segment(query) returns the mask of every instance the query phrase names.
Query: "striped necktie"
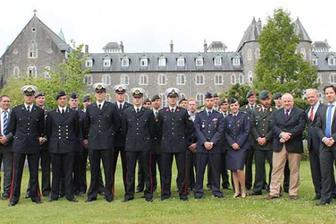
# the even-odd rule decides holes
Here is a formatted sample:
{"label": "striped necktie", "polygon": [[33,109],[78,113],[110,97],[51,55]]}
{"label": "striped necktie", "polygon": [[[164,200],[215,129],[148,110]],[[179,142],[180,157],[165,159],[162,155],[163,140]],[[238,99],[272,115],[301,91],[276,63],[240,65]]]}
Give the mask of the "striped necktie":
{"label": "striped necktie", "polygon": [[3,134],[6,135],[7,134],[8,122],[8,112],[7,111],[3,111]]}

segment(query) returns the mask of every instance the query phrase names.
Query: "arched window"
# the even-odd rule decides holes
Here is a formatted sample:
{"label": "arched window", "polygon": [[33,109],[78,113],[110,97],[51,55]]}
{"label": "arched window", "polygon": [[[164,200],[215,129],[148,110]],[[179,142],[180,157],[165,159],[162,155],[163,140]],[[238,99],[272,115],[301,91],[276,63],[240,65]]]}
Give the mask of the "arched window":
{"label": "arched window", "polygon": [[198,106],[203,106],[204,104],[204,94],[202,93],[197,93],[196,96],[196,101]]}
{"label": "arched window", "polygon": [[195,78],[195,84],[198,85],[204,85],[204,75],[202,74],[197,74]]}
{"label": "arched window", "polygon": [[139,85],[148,85],[148,75],[146,74],[141,74],[139,77]]}
{"label": "arched window", "polygon": [[27,73],[28,77],[32,78],[36,78],[37,76],[37,69],[35,65],[33,66],[28,66],[27,71]]}
{"label": "arched window", "polygon": [[102,82],[106,85],[111,85],[111,75],[109,74],[103,74],[102,77]]}
{"label": "arched window", "polygon": [[127,85],[129,85],[129,76],[126,74],[122,74],[120,78],[120,84]]}
{"label": "arched window", "polygon": [[159,74],[158,77],[158,85],[166,85],[167,83],[167,78],[165,74]]}
{"label": "arched window", "polygon": [[37,45],[35,41],[32,41],[31,44],[28,49],[28,58],[37,58],[38,56],[38,50]]}

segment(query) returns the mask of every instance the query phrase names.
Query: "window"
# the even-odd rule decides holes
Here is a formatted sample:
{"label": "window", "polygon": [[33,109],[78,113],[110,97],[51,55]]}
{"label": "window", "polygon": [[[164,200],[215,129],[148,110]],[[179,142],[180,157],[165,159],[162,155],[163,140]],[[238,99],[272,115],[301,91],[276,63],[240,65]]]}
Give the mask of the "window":
{"label": "window", "polygon": [[318,64],[318,58],[313,58],[312,60],[312,64],[317,66]]}
{"label": "window", "polygon": [[106,67],[110,67],[111,65],[111,58],[109,57],[105,57],[103,61],[103,66]]}
{"label": "window", "polygon": [[38,56],[38,50],[37,45],[34,40],[33,42],[32,40],[32,42],[28,49],[28,58],[37,58]]}
{"label": "window", "polygon": [[111,102],[112,98],[110,94],[106,94],[106,101]]}
{"label": "window", "polygon": [[165,74],[159,74],[158,77],[158,84],[161,85],[166,85],[167,83],[167,78]]}
{"label": "window", "polygon": [[167,59],[163,56],[162,55],[159,59],[159,66],[161,67],[165,67],[166,65]]}
{"label": "window", "polygon": [[186,66],[185,65],[185,58],[181,56],[181,58],[180,56],[177,60],[177,66],[182,67]]}
{"label": "window", "polygon": [[255,50],[255,58],[258,59],[260,58],[260,50],[261,49],[257,48]]}
{"label": "window", "polygon": [[143,67],[147,67],[148,65],[148,58],[141,58],[140,61],[140,66]]}
{"label": "window", "polygon": [[300,51],[301,56],[302,54],[303,59],[306,59],[306,52],[305,48],[301,48]]}
{"label": "window", "polygon": [[45,67],[43,72],[44,78],[49,79],[51,78],[50,73],[50,66],[45,66]]}
{"label": "window", "polygon": [[196,66],[203,66],[203,58],[200,56],[196,58],[195,61]]}
{"label": "window", "polygon": [[102,77],[102,82],[106,85],[111,85],[111,78],[110,74],[103,74]]}
{"label": "window", "polygon": [[248,82],[251,83],[253,82],[253,73],[254,72],[250,71],[248,73]]}
{"label": "window", "polygon": [[249,49],[247,51],[247,60],[250,61],[252,60],[252,51],[253,50]]}
{"label": "window", "polygon": [[234,57],[232,62],[234,66],[239,66],[240,64],[240,57],[238,56],[236,56]]}
{"label": "window", "polygon": [[336,61],[335,57],[331,55],[331,56],[328,57],[328,65],[336,65]]}
{"label": "window", "polygon": [[239,74],[239,84],[243,84],[243,74]]}
{"label": "window", "polygon": [[204,83],[204,76],[201,74],[197,74],[195,78],[195,84],[198,85],[203,85]]}
{"label": "window", "polygon": [[141,74],[139,77],[139,85],[148,85],[148,75],[144,74]]}
{"label": "window", "polygon": [[31,30],[32,32],[36,32],[36,27],[32,27]]}
{"label": "window", "polygon": [[222,74],[216,74],[214,78],[214,81],[215,85],[223,85],[224,81],[224,79]]}
{"label": "window", "polygon": [[331,73],[330,76],[330,84],[336,84],[336,73]]}
{"label": "window", "polygon": [[196,101],[198,106],[203,106],[204,104],[204,94],[203,93],[200,93],[196,94]]}
{"label": "window", "polygon": [[126,92],[125,94],[125,101],[128,102],[129,102],[129,96]]}
{"label": "window", "polygon": [[120,84],[127,85],[129,85],[129,76],[126,74],[122,74],[120,78]]}
{"label": "window", "polygon": [[85,67],[92,67],[93,65],[93,59],[87,59],[85,63]]}
{"label": "window", "polygon": [[88,74],[84,76],[84,81],[83,79],[84,83],[84,84],[88,85],[92,85],[93,81],[93,78],[91,74]]}
{"label": "window", "polygon": [[222,58],[219,56],[218,56],[214,58],[214,65],[217,66],[221,66],[222,64]]}
{"label": "window", "polygon": [[165,94],[163,93],[159,94],[159,95],[161,99],[162,107],[166,107],[167,105],[167,99]]}
{"label": "window", "polygon": [[231,83],[232,85],[236,84],[236,79],[235,74],[232,74],[231,77]]}
{"label": "window", "polygon": [[124,67],[128,67],[129,65],[129,58],[127,57],[123,57],[121,60],[121,66]]}
{"label": "window", "polygon": [[178,74],[176,77],[176,81],[177,85],[185,85],[186,81],[186,76],[183,74]]}
{"label": "window", "polygon": [[13,75],[15,78],[19,78],[20,76],[20,70],[18,66],[14,66],[13,71]]}
{"label": "window", "polygon": [[32,78],[33,77],[37,77],[37,70],[36,66],[28,66],[27,71],[27,73],[28,77]]}

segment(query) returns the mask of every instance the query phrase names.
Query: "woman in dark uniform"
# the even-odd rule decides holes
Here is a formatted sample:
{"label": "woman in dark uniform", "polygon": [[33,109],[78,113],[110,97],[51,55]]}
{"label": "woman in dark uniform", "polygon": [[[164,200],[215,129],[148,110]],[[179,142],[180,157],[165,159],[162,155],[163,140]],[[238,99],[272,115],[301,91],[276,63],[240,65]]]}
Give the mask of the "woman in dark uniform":
{"label": "woman in dark uniform", "polygon": [[229,145],[227,153],[226,160],[227,169],[231,170],[233,179],[234,187],[235,191],[234,198],[241,197],[245,198],[246,196],[245,180],[244,165],[247,152],[249,147],[249,143],[248,138],[250,130],[250,122],[247,114],[238,110],[240,106],[237,99],[231,98],[229,101],[231,114],[225,117],[225,137]]}

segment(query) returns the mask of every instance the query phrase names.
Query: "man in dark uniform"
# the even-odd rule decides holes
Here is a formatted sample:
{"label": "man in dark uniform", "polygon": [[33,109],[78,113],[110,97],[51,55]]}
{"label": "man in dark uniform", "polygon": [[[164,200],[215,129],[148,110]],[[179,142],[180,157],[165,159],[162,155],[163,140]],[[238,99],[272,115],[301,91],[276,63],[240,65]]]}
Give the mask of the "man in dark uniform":
{"label": "man in dark uniform", "polygon": [[[122,169],[122,174],[124,187],[124,191],[126,191],[126,166],[125,145],[125,134],[126,136],[124,129],[123,131],[121,126],[120,126],[116,133],[114,148],[114,152],[112,155],[113,160],[112,163],[112,179],[113,193],[115,193],[115,175],[118,158],[119,153],[120,154]],[[114,85],[116,103],[115,101],[114,105],[117,107],[117,111],[122,123],[124,118],[123,113],[124,110],[129,107],[133,105],[125,101],[126,86],[122,85],[116,85],[115,87]]]}
{"label": "man in dark uniform", "polygon": [[38,161],[40,150],[40,145],[46,141],[44,137],[44,110],[33,104],[36,87],[31,85],[26,85],[21,88],[24,95],[24,103],[13,108],[10,118],[9,127],[9,133],[14,136],[13,149],[13,173],[10,198],[9,206],[15,206],[18,202],[20,198],[20,193],[22,177],[25,159],[27,156],[31,185],[30,196],[32,201],[36,203],[41,203],[40,193],[38,187]]}
{"label": "man in dark uniform", "polygon": [[[159,95],[154,95],[151,100],[152,100],[152,111],[154,115],[155,121],[155,128],[156,130],[153,137],[152,142],[152,149],[150,153],[150,156],[149,161],[151,165],[151,180],[153,183],[153,191],[156,191],[157,187],[157,168],[159,171],[159,175],[161,172],[161,161],[160,156],[161,152],[160,147],[160,140],[159,131],[157,130],[158,126],[158,118],[159,110],[161,106],[161,99]],[[161,176],[160,174],[159,177]]]}
{"label": "man in dark uniform", "polygon": [[259,93],[259,100],[261,104],[252,114],[251,119],[251,130],[254,141],[255,157],[255,168],[256,166],[255,179],[253,189],[251,195],[261,195],[264,187],[265,177],[266,173],[265,171],[265,167],[266,159],[269,164],[270,170],[268,181],[270,183],[272,168],[272,154],[273,156],[272,147],[272,129],[271,125],[272,119],[272,114],[274,110],[271,106],[272,102],[272,98],[270,93],[266,90],[264,90]]}
{"label": "man in dark uniform", "polygon": [[48,141],[48,147],[52,163],[52,188],[49,201],[53,201],[58,200],[61,177],[63,177],[64,185],[64,191],[66,199],[71,202],[77,202],[74,196],[73,187],[73,167],[75,158],[74,153],[78,146],[78,142],[80,130],[79,121],[79,116],[77,111],[67,107],[67,97],[64,91],[60,91],[56,96],[57,104],[57,108],[48,113],[46,124],[46,130]]}
{"label": "man in dark uniform", "polygon": [[[73,191],[75,195],[79,195],[81,191],[81,183],[83,175],[81,171],[81,166],[83,162],[83,156],[80,138],[77,138],[77,145],[74,149],[73,156],[74,156],[73,173]],[[69,101],[69,105],[70,109],[77,111],[79,113],[80,110],[79,105],[79,101],[78,96],[76,92],[73,92],[70,96]]]}
{"label": "man in dark uniform", "polygon": [[[288,193],[289,187],[290,178],[289,180],[290,173],[288,161],[287,159],[284,170],[284,177],[283,186],[284,192]],[[283,93],[278,92],[273,95],[273,100],[275,105],[275,109],[278,110],[282,108],[283,107],[282,98],[281,100],[282,94]]]}
{"label": "man in dark uniform", "polygon": [[[249,191],[252,187],[253,177],[252,164],[253,166],[254,150],[253,146],[254,140],[252,135],[250,132],[249,138],[250,144],[250,148],[247,152],[245,167],[245,171],[246,187]],[[250,121],[253,112],[260,107],[256,102],[256,92],[252,90],[249,90],[246,96],[248,103],[240,108],[240,110],[245,112],[249,115]]]}
{"label": "man in dark uniform", "polygon": [[[221,164],[222,164],[221,168],[222,184],[222,188],[225,189],[229,189],[230,185],[229,178],[228,170],[226,168],[226,156],[228,148],[228,144],[226,141],[225,137],[224,136],[221,140],[222,148],[222,160]],[[219,112],[223,115],[223,118],[227,117],[229,114],[229,108],[228,99],[225,99],[220,102],[220,108]]]}
{"label": "man in dark uniform", "polygon": [[[3,192],[1,196],[2,200],[6,200],[9,198],[10,194],[10,190],[12,174],[13,160],[12,146],[13,136],[9,133],[8,128],[11,110],[10,107],[10,100],[9,96],[3,94],[0,98],[0,114],[1,118],[0,125],[0,168],[2,162],[3,166],[3,173],[4,171],[3,180]],[[0,179],[1,181],[1,176]]]}
{"label": "man in dark uniform", "polygon": [[220,189],[221,156],[222,151],[220,141],[223,136],[224,119],[221,113],[213,109],[214,103],[213,97],[211,93],[207,93],[205,96],[205,109],[197,114],[194,123],[197,139],[197,151],[196,156],[197,160],[196,177],[196,183],[194,193],[195,198],[199,199],[203,197],[203,185],[204,173],[207,165],[211,167],[211,189],[214,197],[222,198],[223,194]]}
{"label": "man in dark uniform", "polygon": [[165,200],[171,197],[171,189],[172,167],[173,158],[175,155],[175,159],[177,167],[177,178],[179,194],[181,200],[188,200],[188,190],[185,181],[185,157],[188,141],[192,132],[193,124],[190,120],[187,110],[177,106],[177,102],[179,90],[175,88],[170,88],[166,90],[166,95],[168,99],[168,106],[160,110],[159,115],[159,125],[161,133],[161,151],[162,149],[161,158],[162,167],[161,178],[162,182],[161,187],[161,200]]}
{"label": "man in dark uniform", "polygon": [[134,88],[130,91],[133,97],[133,106],[126,109],[124,112],[125,120],[124,118],[123,128],[126,132],[126,137],[125,148],[127,165],[126,186],[126,190],[124,198],[124,202],[134,199],[135,185],[135,171],[136,163],[139,162],[139,167],[143,167],[143,173],[145,181],[144,197],[146,201],[153,201],[153,184],[151,180],[151,167],[149,161],[149,155],[152,145],[152,138],[155,132],[154,127],[155,118],[151,110],[143,107],[143,98],[144,90],[141,88]]}
{"label": "man in dark uniform", "polygon": [[84,130],[88,130],[88,133],[84,135],[88,142],[89,154],[91,164],[90,165],[91,177],[90,186],[87,195],[87,203],[96,200],[99,189],[99,180],[100,160],[103,163],[105,180],[105,190],[104,194],[106,202],[111,202],[114,196],[112,190],[113,189],[112,182],[112,175],[111,171],[112,165],[112,155],[114,147],[114,142],[116,133],[120,128],[120,117],[115,104],[106,101],[106,86],[102,83],[94,83],[96,102],[88,106],[86,113],[85,126]]}
{"label": "man in dark uniform", "polygon": [[[193,129],[193,131],[188,143],[188,148],[186,151],[186,181],[185,181],[188,187],[188,191],[194,190],[196,182],[196,176],[195,178],[196,168],[196,160],[197,140],[197,135],[195,129]],[[196,116],[197,112],[197,108],[196,101],[193,99],[188,99],[188,107],[187,107],[190,120],[194,123]]]}

